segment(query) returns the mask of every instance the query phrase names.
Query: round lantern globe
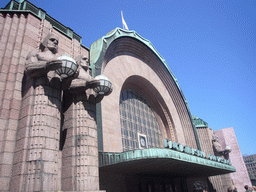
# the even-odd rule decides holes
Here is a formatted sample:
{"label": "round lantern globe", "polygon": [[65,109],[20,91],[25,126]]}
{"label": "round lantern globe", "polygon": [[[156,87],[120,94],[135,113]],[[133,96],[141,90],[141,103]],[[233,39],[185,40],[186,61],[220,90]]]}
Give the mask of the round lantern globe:
{"label": "round lantern globe", "polygon": [[72,76],[76,73],[78,66],[78,65],[75,60],[71,57],[67,55],[63,55],[57,58],[61,60],[62,60],[62,67],[56,70],[56,73],[63,78],[66,78]]}
{"label": "round lantern globe", "polygon": [[100,80],[100,85],[98,85],[95,89],[94,87],[94,91],[100,95],[105,95],[105,96],[110,94],[112,91],[112,84],[110,80],[106,76],[102,75],[99,75],[94,78]]}
{"label": "round lantern globe", "polygon": [[229,153],[233,150],[232,149],[230,146],[226,146],[225,148]]}

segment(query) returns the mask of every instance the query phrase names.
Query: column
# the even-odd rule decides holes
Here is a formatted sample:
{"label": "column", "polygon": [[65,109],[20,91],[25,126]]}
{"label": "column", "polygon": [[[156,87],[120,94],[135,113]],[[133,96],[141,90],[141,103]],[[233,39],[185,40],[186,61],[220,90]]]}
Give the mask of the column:
{"label": "column", "polygon": [[61,97],[60,82],[59,78],[54,76],[54,72],[49,72],[47,77],[31,77],[27,76],[26,83],[24,87],[22,105],[16,141],[17,141],[14,159],[14,166],[11,187],[11,191],[58,191],[57,175],[58,167],[57,163],[58,161],[61,114]]}
{"label": "column", "polygon": [[65,133],[65,141],[62,153],[62,191],[99,191],[98,161],[97,133],[97,128],[95,119],[96,109],[96,105],[87,101],[86,93],[80,93],[72,96],[72,101],[70,105],[64,114],[64,128],[63,132]]}

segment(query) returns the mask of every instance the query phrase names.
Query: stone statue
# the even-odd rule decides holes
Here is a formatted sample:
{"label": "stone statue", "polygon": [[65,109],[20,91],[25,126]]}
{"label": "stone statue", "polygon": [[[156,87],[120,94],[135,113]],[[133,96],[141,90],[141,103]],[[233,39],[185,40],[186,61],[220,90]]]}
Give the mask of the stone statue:
{"label": "stone statue", "polygon": [[49,71],[53,71],[61,67],[62,63],[62,61],[57,59],[56,54],[58,51],[58,41],[59,43],[58,37],[53,34],[48,34],[43,41],[40,46],[40,50],[34,50],[27,55],[25,66],[25,73],[30,76],[34,77],[38,77],[46,75]]}
{"label": "stone statue", "polygon": [[[103,99],[104,95],[97,94],[93,89],[99,85],[100,81],[90,76],[89,71],[89,61],[87,55],[79,55],[76,59],[78,66],[77,72],[71,77],[63,79],[62,84],[63,90],[65,90],[63,96],[63,127],[62,135],[63,139],[62,154],[62,169],[64,174],[62,174],[62,191],[99,191],[98,180],[98,150],[97,146],[98,142],[97,137],[96,110],[96,103],[100,102]],[[88,171],[88,166],[90,169],[97,170],[92,172]],[[70,164],[64,164],[64,162],[70,162]],[[70,154],[76,154],[71,156]],[[71,177],[68,180],[67,177]]]}
{"label": "stone statue", "polygon": [[[21,123],[19,128],[17,134],[24,138],[23,142],[26,147],[22,157],[19,151],[15,151],[15,158],[19,159],[18,162],[21,166],[13,168],[13,174],[14,178],[19,178],[12,181],[11,187],[20,186],[23,188],[16,191],[59,191],[57,180],[60,174],[58,171],[58,160],[60,140],[61,114],[62,110],[61,97],[61,78],[54,71],[62,66],[62,61],[57,59],[58,45],[59,41],[57,36],[49,33],[44,39],[39,48],[32,51],[27,56],[25,64],[25,74],[23,79],[22,96],[22,111],[24,111],[24,115],[19,117],[20,121],[26,120],[27,124]],[[22,169],[27,170],[25,173]]]}
{"label": "stone statue", "polygon": [[224,150],[222,146],[219,142],[219,139],[217,135],[213,135],[213,136],[212,140],[214,149],[219,155],[223,155],[225,156],[229,154],[230,153],[230,149],[226,148]]}
{"label": "stone statue", "polygon": [[71,89],[81,88],[84,87],[84,89],[93,88],[99,85],[99,80],[97,80],[90,76],[89,71],[89,60],[87,56],[85,55],[80,55],[76,58],[76,62],[78,63],[78,68],[77,72],[74,76],[75,80],[74,78],[71,83],[70,88]]}
{"label": "stone statue", "polygon": [[80,55],[76,57],[76,61],[78,65],[78,67],[77,71],[74,76],[69,78],[63,79],[63,89],[66,90],[66,89],[72,94],[86,93],[87,100],[91,103],[97,103],[101,101],[103,99],[104,95],[99,95],[93,91],[93,88],[97,87],[100,83],[100,81],[92,77],[89,73],[89,60],[87,56],[85,55]]}
{"label": "stone statue", "polygon": [[[93,90],[100,84],[100,80],[91,77],[89,73],[89,61],[87,56],[83,55],[79,55],[75,60],[79,66],[77,71],[72,77],[62,78],[54,71],[62,66],[62,60],[57,59],[58,45],[59,41],[57,36],[53,34],[48,34],[43,41],[38,49],[31,51],[26,58],[23,83],[22,110],[25,113],[18,119],[28,123],[21,123],[17,133],[22,139],[26,148],[22,153],[22,159],[20,151],[15,151],[15,157],[22,168],[17,166],[13,170],[13,176],[19,178],[12,181],[11,188],[18,186],[23,186],[17,191],[56,191],[60,190],[58,182],[60,177],[62,179],[62,191],[98,191],[98,167],[97,163],[98,159],[96,113],[96,103],[100,102],[104,96],[110,94],[111,90],[105,94],[98,94]],[[62,174],[59,170],[60,165],[59,156],[60,150],[62,161]],[[95,171],[89,172],[88,167]],[[90,146],[86,143],[90,141]],[[89,156],[91,160],[88,162]],[[64,163],[71,162],[71,164]],[[76,154],[71,156],[70,154]]]}

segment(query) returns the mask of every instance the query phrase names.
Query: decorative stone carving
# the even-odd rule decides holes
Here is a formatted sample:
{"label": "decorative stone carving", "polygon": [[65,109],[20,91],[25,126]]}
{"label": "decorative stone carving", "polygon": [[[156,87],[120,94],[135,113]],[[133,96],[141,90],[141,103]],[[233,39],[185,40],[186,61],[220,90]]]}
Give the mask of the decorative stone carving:
{"label": "decorative stone carving", "polygon": [[90,76],[89,71],[89,61],[86,55],[79,55],[76,59],[78,66],[77,73],[72,77],[63,79],[62,84],[62,88],[64,89],[63,104],[64,119],[63,120],[63,138],[65,138],[63,142],[62,159],[62,191],[98,191],[99,189],[98,182],[99,184],[98,161],[98,150],[97,146],[98,142],[97,137],[96,112],[96,103],[101,101],[105,95],[97,94],[93,89],[100,85],[100,81]]}
{"label": "decorative stone carving", "polygon": [[228,159],[228,155],[231,151],[231,149],[227,146],[226,146],[225,150],[219,142],[219,139],[217,135],[213,135],[212,141],[213,145],[215,151],[217,156],[224,156],[225,159]]}
{"label": "decorative stone carving", "polygon": [[23,142],[24,150],[22,151],[16,150],[14,159],[17,159],[17,165],[13,169],[13,177],[11,183],[11,191],[58,191],[58,163],[59,147],[61,118],[61,79],[54,71],[62,66],[62,61],[57,59],[58,43],[58,37],[52,34],[48,34],[41,44],[39,50],[36,49],[29,53],[26,59],[25,68],[25,75],[23,80],[22,97],[22,110],[24,115],[19,117],[20,122],[24,120],[28,123],[24,125],[19,124],[17,142]]}
{"label": "decorative stone carving", "polygon": [[[17,134],[23,139],[27,146],[23,153],[23,158],[17,158],[20,154],[19,150],[15,155],[21,166],[25,168],[21,170],[17,165],[13,170],[14,178],[18,178],[12,180],[12,189],[19,187],[17,191],[56,191],[60,190],[69,191],[87,191],[92,190],[96,191],[99,189],[98,182],[98,161],[97,140],[96,109],[96,103],[101,101],[103,97],[109,94],[99,94],[94,91],[95,87],[99,86],[101,81],[90,76],[89,71],[89,61],[87,57],[83,55],[79,55],[75,60],[79,66],[77,71],[72,77],[62,78],[54,71],[62,67],[62,60],[57,59],[58,43],[58,37],[49,33],[41,44],[39,50],[34,50],[28,54],[25,65],[25,72],[23,90],[23,103],[25,106],[25,100],[30,100],[26,117],[29,123],[25,126],[20,127]],[[62,173],[57,169],[60,167],[59,154],[59,150],[62,150]],[[58,180],[61,176],[62,186],[58,186]],[[60,131],[63,124],[63,131],[60,137]],[[65,90],[62,95],[61,90]]]}
{"label": "decorative stone carving", "polygon": [[27,59],[26,57],[25,72],[26,74],[33,77],[38,77],[46,75],[49,71],[53,71],[61,67],[62,63],[62,61],[58,59],[57,60],[56,54],[58,51],[58,41],[59,43],[58,37],[53,34],[48,34],[43,41],[40,46],[40,50],[34,50],[28,54]]}
{"label": "decorative stone carving", "polygon": [[89,102],[94,104],[100,102],[103,98],[106,95],[101,95],[96,93],[96,92],[92,89],[100,85],[100,80],[93,78],[89,73],[89,60],[87,56],[85,55],[79,55],[76,59],[77,65],[78,63],[78,68],[76,74],[72,77],[64,79],[63,80],[62,85],[63,83],[62,87],[64,90],[68,90],[71,94],[75,94],[86,93],[86,98]]}

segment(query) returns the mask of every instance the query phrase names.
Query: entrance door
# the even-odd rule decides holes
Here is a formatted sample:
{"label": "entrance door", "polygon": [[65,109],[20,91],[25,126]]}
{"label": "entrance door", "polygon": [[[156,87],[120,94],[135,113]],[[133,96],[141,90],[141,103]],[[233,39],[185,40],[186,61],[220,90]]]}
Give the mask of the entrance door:
{"label": "entrance door", "polygon": [[160,176],[141,176],[140,179],[140,192],[183,192],[181,179],[179,178],[168,178]]}

